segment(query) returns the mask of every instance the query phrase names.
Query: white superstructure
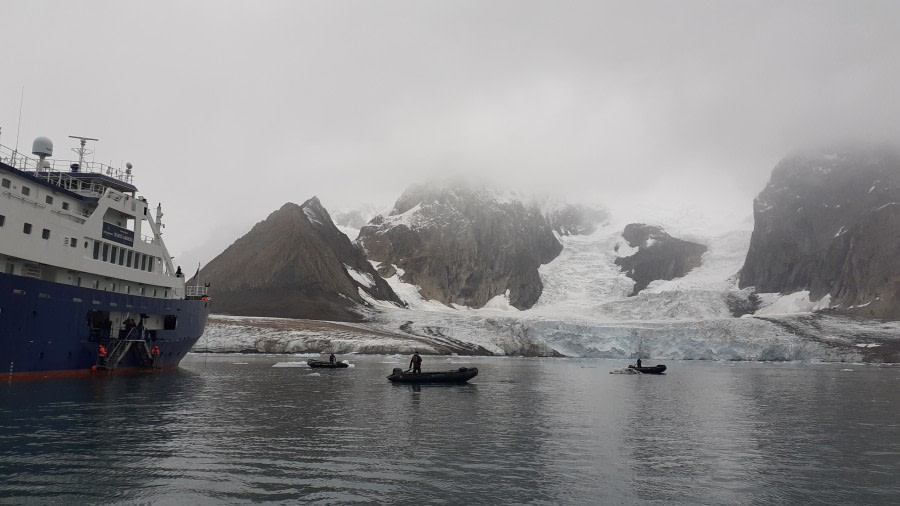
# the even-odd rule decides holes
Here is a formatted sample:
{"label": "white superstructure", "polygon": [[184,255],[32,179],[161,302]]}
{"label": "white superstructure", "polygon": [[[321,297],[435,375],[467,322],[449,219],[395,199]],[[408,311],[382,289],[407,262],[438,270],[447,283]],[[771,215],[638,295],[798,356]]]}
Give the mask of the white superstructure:
{"label": "white superstructure", "polygon": [[124,170],[84,160],[86,138],[79,137],[81,146],[75,149],[79,156],[79,161],[50,160],[53,146],[49,139],[41,137],[35,140],[33,152],[38,158],[27,157],[0,145],[0,267],[4,273],[37,278],[47,281],[120,293],[159,298],[179,299],[206,294],[203,286],[192,286],[186,295],[184,277],[174,267],[161,235],[161,206],[151,209],[132,183],[131,164]]}

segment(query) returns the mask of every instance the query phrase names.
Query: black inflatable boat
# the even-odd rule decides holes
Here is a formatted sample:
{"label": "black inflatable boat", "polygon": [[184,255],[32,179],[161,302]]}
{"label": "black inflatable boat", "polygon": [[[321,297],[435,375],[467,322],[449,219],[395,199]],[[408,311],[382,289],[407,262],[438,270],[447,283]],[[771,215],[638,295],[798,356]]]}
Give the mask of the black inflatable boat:
{"label": "black inflatable boat", "polygon": [[459,368],[458,370],[438,372],[427,372],[419,373],[405,372],[399,368],[394,368],[392,374],[386,377],[389,381],[397,383],[411,383],[415,384],[432,383],[464,383],[478,375],[478,368]]}
{"label": "black inflatable boat", "polygon": [[661,364],[655,366],[649,367],[637,367],[633,365],[629,365],[628,368],[639,372],[645,374],[663,374],[666,370],[666,366]]}
{"label": "black inflatable boat", "polygon": [[349,364],[342,362],[336,362],[332,363],[328,361],[321,361],[312,359],[308,359],[307,364],[312,368],[345,368],[349,366]]}

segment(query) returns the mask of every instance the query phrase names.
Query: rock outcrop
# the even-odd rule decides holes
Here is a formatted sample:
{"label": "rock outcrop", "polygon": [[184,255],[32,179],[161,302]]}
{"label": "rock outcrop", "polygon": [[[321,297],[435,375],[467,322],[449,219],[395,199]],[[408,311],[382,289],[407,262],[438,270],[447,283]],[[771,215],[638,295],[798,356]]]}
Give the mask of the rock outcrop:
{"label": "rock outcrop", "polygon": [[234,243],[201,270],[201,280],[210,283],[214,312],[226,314],[347,321],[356,321],[364,318],[361,309],[372,304],[370,299],[403,304],[387,283],[379,276],[360,250],[334,226],[329,215],[317,198],[313,197],[302,205],[287,203]]}
{"label": "rock outcrop", "polygon": [[740,277],[740,287],[754,287],[759,292],[776,292],[784,294],[808,290],[811,300],[816,301],[828,296],[830,306],[839,311],[870,317],[900,319],[900,171],[900,149],[882,147],[848,150],[832,154],[800,154],[787,157],[775,167],[769,183],[754,201],[755,225],[748,253]]}
{"label": "rock outcrop", "polygon": [[418,286],[423,297],[449,304],[480,307],[497,295],[508,294],[511,305],[520,309],[530,308],[538,299],[543,288],[537,268],[556,257],[562,249],[546,220],[538,208],[511,197],[500,197],[494,192],[461,184],[445,186],[416,185],[403,193],[388,216],[378,216],[362,229],[358,240],[371,260],[394,265],[403,271],[402,280]]}
{"label": "rock outcrop", "polygon": [[702,257],[707,250],[707,246],[672,237],[660,227],[639,223],[633,223],[626,226],[622,235],[630,247],[639,249],[633,255],[616,258],[615,263],[636,283],[630,297],[637,294],[655,280],[669,280],[684,276],[693,269],[700,266]]}

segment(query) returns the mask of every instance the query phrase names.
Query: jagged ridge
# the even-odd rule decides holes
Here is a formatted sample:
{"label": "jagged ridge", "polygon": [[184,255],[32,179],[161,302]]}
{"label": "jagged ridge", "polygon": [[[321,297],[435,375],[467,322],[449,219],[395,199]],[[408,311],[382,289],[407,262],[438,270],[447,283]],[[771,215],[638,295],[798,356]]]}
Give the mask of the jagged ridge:
{"label": "jagged ridge", "polygon": [[242,315],[341,320],[361,320],[360,308],[369,305],[360,292],[371,298],[403,304],[388,284],[377,274],[361,252],[334,226],[328,213],[317,198],[313,197],[301,206],[289,202],[270,215],[209,263],[201,272],[201,278],[214,286],[214,308],[217,313]]}

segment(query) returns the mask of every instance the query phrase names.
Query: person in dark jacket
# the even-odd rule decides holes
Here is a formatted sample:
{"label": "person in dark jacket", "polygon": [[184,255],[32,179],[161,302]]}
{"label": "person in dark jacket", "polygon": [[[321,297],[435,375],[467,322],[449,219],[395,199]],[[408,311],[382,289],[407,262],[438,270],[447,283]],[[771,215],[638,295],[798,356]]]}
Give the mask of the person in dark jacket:
{"label": "person in dark jacket", "polygon": [[421,367],[422,359],[418,353],[419,352],[414,352],[410,362],[410,366],[415,374],[421,373]]}
{"label": "person in dark jacket", "polygon": [[636,362],[636,367],[638,368],[642,367],[642,363],[640,358],[638,358]]}
{"label": "person in dark jacket", "polygon": [[331,353],[329,359],[330,363],[333,364],[336,362],[336,357],[334,353]]}

